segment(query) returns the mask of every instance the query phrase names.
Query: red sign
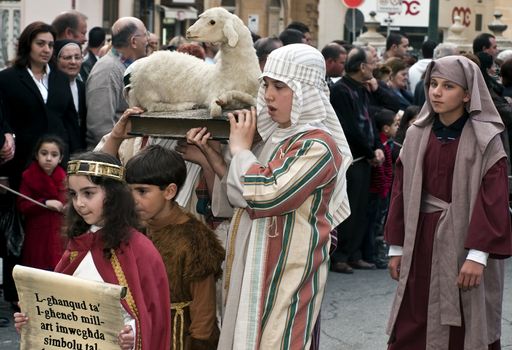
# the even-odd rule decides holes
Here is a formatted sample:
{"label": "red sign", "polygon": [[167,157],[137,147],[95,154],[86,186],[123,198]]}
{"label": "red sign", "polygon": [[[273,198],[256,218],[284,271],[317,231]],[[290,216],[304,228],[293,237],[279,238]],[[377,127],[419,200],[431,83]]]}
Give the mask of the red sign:
{"label": "red sign", "polygon": [[459,16],[461,18],[461,22],[464,26],[469,27],[471,23],[471,9],[469,8],[458,7],[454,7],[452,11],[452,23],[455,23],[455,19],[454,21],[455,16]]}
{"label": "red sign", "polygon": [[405,14],[415,16],[419,14],[420,10],[419,11],[420,5],[419,1],[415,0],[411,0],[413,1],[403,1],[403,4],[405,4],[406,8]]}
{"label": "red sign", "polygon": [[364,0],[342,0],[343,3],[346,7],[351,8],[356,8],[363,4]]}

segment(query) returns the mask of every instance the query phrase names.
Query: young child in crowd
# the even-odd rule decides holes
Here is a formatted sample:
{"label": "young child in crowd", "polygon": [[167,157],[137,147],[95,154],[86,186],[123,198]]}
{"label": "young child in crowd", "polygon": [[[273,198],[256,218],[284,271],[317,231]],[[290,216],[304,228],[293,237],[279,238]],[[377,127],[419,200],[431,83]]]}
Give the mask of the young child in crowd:
{"label": "young child in crowd", "polygon": [[59,137],[47,135],[40,138],[36,144],[34,160],[23,173],[20,186],[21,193],[49,207],[45,208],[22,197],[18,197],[17,206],[24,219],[24,225],[25,235],[22,252],[21,263],[26,266],[53,271],[63,253],[63,238],[61,234],[62,214],[65,202],[65,182],[66,174],[63,168],[59,165],[65,152],[63,142]]}
{"label": "young child in crowd", "polygon": [[395,143],[401,148],[402,145],[405,138],[406,132],[407,130],[412,124],[416,119],[420,111],[421,107],[415,105],[411,105],[405,109],[401,118],[399,124],[395,139]]}
{"label": "young child in crowd", "polygon": [[396,167],[391,203],[384,237],[390,245],[389,271],[392,278],[399,281],[387,330],[390,335],[389,349],[448,349],[452,350],[475,349],[500,349],[501,326],[504,274],[504,259],[512,254],[512,243],[508,197],[507,162],[500,135],[504,127],[490,96],[478,66],[463,56],[448,56],[431,62],[425,73],[427,100],[417,119],[409,128]]}
{"label": "young child in crowd", "polygon": [[[67,211],[66,224],[66,231],[69,241],[67,248],[55,271],[90,280],[101,281],[126,286],[128,291],[126,298],[120,300],[124,310],[125,327],[119,333],[119,342],[121,349],[170,349],[170,300],[167,276],[162,258],[149,239],[133,228],[138,223],[133,199],[130,190],[124,181],[125,169],[115,157],[102,153],[89,152],[78,156],[67,164],[69,198],[72,202]],[[15,324],[18,331],[29,320],[24,313],[15,313]]]}
{"label": "young child in crowd", "polygon": [[385,156],[384,161],[381,165],[374,166],[371,170],[371,180],[369,194],[368,226],[366,235],[363,241],[363,260],[374,264],[379,268],[387,268],[387,263],[378,259],[376,248],[376,237],[382,235],[383,222],[387,212],[389,200],[388,200],[393,178],[393,164],[392,157],[393,141],[398,128],[398,120],[397,113],[387,109],[380,109],[374,116],[374,118],[381,142],[383,146],[383,151]]}
{"label": "young child in crowd", "polygon": [[[190,131],[187,140],[202,149],[217,174],[216,182],[225,190],[214,191],[214,204],[227,194],[223,203],[236,207],[231,224],[227,246],[227,259],[224,271],[224,310],[219,349],[309,349],[312,344],[314,326],[320,310],[329,264],[330,231],[348,215],[349,208],[345,189],[345,172],[351,161],[351,155],[340,124],[328,98],[328,89],[325,79],[325,62],[319,51],[305,44],[292,44],[274,50],[269,54],[262,76],[258,99],[258,115],[255,109],[240,111],[230,117],[230,133],[229,146],[232,157],[229,169],[218,165],[224,160],[209,144],[210,133],[203,127]],[[263,140],[259,148],[252,145],[256,129]]]}
{"label": "young child in crowd", "polygon": [[173,349],[213,350],[217,349],[219,334],[216,317],[216,282],[222,274],[221,264],[224,259],[225,251],[213,232],[204,224],[196,219],[192,214],[184,212],[174,200],[186,178],[186,167],[183,158],[176,152],[157,145],[153,145],[145,148],[128,161],[126,179],[134,197],[137,211],[147,230],[148,237],[152,240],[162,257],[166,266],[172,300],[171,311],[173,328],[172,337]]}
{"label": "young child in crowd", "polygon": [[403,111],[403,115],[400,119],[397,131],[393,141],[392,153],[393,165],[394,166],[397,160],[405,138],[407,130],[417,118],[421,108],[415,105],[410,105]]}

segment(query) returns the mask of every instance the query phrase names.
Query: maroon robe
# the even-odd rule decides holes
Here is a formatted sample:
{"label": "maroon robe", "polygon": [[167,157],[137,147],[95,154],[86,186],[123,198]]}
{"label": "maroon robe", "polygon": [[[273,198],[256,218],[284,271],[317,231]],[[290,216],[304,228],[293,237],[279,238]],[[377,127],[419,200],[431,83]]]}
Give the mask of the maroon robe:
{"label": "maroon robe", "polygon": [[[133,297],[134,304],[127,298],[120,300],[124,308],[136,321],[137,335],[134,350],[169,349],[171,336],[170,305],[170,300],[167,274],[161,256],[149,239],[139,232],[133,229],[127,242],[122,243],[120,247],[115,250],[115,255],[118,260],[125,278],[128,289]],[[105,282],[114,284],[123,285],[118,279],[111,260],[106,259],[103,255],[103,244],[100,230],[94,233],[88,232],[71,239],[63,256],[55,270],[64,274],[72,275],[89,250],[99,273]]]}
{"label": "maroon robe", "polygon": [[[434,237],[441,212],[420,213],[419,218],[411,266],[401,306],[390,341],[389,350],[409,349],[420,350],[426,348],[426,337],[429,288]],[[496,252],[488,258],[505,258],[508,254],[498,244],[502,239],[509,242],[502,247],[510,247],[510,218],[507,211],[502,210],[508,196],[507,169],[506,159],[502,158],[490,168],[483,179],[471,218],[471,222],[464,247],[468,249],[475,249],[486,252]],[[422,191],[447,202],[451,202],[453,174],[459,139],[446,143],[439,141],[432,131],[423,162],[423,168],[429,171],[423,178]],[[390,245],[403,246],[404,238],[404,217],[402,189],[403,167],[398,159],[393,186],[392,199],[385,231],[385,239]],[[464,327],[451,327],[449,350],[462,350],[464,346]],[[500,349],[499,341],[489,345],[489,349]]]}
{"label": "maroon robe", "polygon": [[[63,238],[61,234],[62,214],[51,209],[47,209],[21,197],[17,197],[17,208],[24,217],[24,223],[25,237],[23,245],[21,263],[26,266],[47,270],[53,270],[61,258],[64,249],[63,244]],[[65,205],[65,188],[64,181],[66,177],[65,171],[58,165],[51,175],[46,174],[37,161],[33,161],[23,173],[20,188],[20,192],[43,204],[47,200],[58,200]]]}

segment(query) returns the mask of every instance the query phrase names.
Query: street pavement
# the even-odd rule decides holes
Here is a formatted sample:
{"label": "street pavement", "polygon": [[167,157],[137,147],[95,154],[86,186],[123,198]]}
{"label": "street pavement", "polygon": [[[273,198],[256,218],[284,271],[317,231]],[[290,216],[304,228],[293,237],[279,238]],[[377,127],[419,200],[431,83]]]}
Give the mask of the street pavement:
{"label": "street pavement", "polygon": [[[390,278],[387,270],[374,270],[370,271],[356,270],[353,275],[347,275],[330,272],[323,304],[321,318],[321,333],[320,346],[321,350],[377,350],[386,349],[387,338],[385,331],[389,313],[396,286],[396,282]],[[506,272],[503,311],[502,318],[502,350],[512,350],[512,259],[507,259],[506,264]]]}
{"label": "street pavement", "polygon": [[[321,327],[322,331],[320,345],[321,350],[377,350],[386,349],[387,338],[385,331],[388,316],[396,284],[389,276],[386,270],[376,270],[370,271],[356,270],[353,275],[347,275],[330,272],[326,289],[321,316]],[[506,274],[502,328],[502,350],[512,350],[512,262],[509,258],[506,262]],[[19,349],[18,337],[12,324],[12,310],[2,299],[0,303],[0,317],[9,317],[11,321],[9,327],[0,328],[0,350],[15,350]]]}

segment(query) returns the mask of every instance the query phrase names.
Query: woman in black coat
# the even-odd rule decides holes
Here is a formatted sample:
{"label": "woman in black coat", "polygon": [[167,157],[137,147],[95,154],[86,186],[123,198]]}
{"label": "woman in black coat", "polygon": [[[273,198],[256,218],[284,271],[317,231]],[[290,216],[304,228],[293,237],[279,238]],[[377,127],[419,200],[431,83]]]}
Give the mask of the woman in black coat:
{"label": "woman in black coat", "polygon": [[0,71],[0,94],[3,100],[5,117],[12,131],[16,136],[16,146],[14,159],[5,164],[9,175],[11,187],[17,190],[22,172],[32,158],[33,149],[38,139],[45,134],[53,134],[62,138],[68,147],[68,151],[65,156],[66,160],[69,154],[80,148],[80,133],[69,82],[67,76],[54,67],[50,67],[49,63],[53,54],[53,47],[56,35],[53,28],[49,25],[42,22],[33,22],[24,29],[19,38],[17,55],[13,67]]}
{"label": "woman in black coat", "polygon": [[[0,72],[0,96],[2,97],[4,117],[7,122],[9,131],[16,135],[14,158],[1,166],[2,173],[8,175],[10,187],[17,190],[19,186],[22,172],[32,159],[35,145],[39,138],[46,134],[53,134],[63,139],[69,149],[64,158],[69,157],[69,152],[73,152],[80,147],[80,137],[79,128],[69,83],[67,76],[55,68],[51,68],[49,64],[52,57],[56,34],[52,26],[41,22],[33,22],[24,29],[19,38],[16,58],[13,66]],[[12,268],[18,261],[18,256],[7,254],[3,264],[4,270],[4,297],[6,301],[17,302],[17,295],[11,275]],[[9,196],[10,200],[2,200],[2,205],[14,205],[14,199]]]}

